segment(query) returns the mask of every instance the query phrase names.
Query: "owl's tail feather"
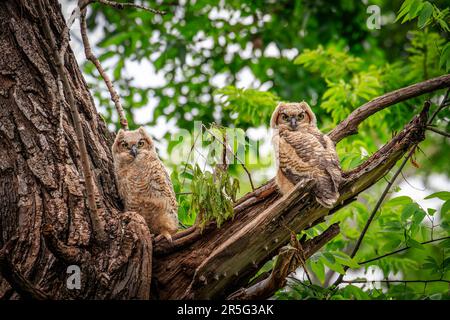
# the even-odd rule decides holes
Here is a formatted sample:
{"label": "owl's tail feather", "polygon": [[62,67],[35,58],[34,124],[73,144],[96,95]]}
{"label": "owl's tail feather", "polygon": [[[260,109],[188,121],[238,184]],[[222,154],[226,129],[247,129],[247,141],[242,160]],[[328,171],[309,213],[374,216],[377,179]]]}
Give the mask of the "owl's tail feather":
{"label": "owl's tail feather", "polygon": [[335,181],[335,177],[329,174],[329,175],[325,174],[317,179],[317,183],[315,193],[316,199],[318,203],[327,208],[332,208],[338,200],[340,196],[337,185]]}
{"label": "owl's tail feather", "polygon": [[333,208],[335,204],[339,198],[340,194],[338,193],[334,193],[334,194],[332,197],[328,196],[329,197],[325,197],[322,195],[316,195],[316,201],[321,205],[327,208]]}

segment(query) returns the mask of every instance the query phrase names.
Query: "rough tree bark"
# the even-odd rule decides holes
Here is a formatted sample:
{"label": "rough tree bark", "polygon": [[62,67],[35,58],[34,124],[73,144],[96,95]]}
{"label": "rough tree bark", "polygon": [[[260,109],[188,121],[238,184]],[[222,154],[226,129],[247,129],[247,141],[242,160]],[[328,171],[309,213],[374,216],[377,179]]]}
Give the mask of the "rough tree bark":
{"label": "rough tree bark", "polygon": [[[8,260],[29,281],[53,298],[148,298],[150,290],[152,248],[150,234],[143,219],[135,213],[119,214],[120,205],[113,176],[112,159],[110,149],[112,137],[96,111],[92,98],[70,48],[65,52],[64,61],[79,112],[90,159],[96,179],[98,210],[106,225],[106,230],[110,238],[109,245],[104,248],[92,246],[91,228],[79,152],[69,108],[59,88],[56,67],[50,58],[49,45],[45,38],[40,18],[48,19],[55,38],[60,46],[65,24],[58,1],[45,1],[46,17],[38,17],[37,1],[1,1],[0,6],[0,49],[0,143],[3,150],[0,155],[0,198],[2,204],[0,210],[0,247],[4,246],[12,237],[17,236],[14,247],[9,249]],[[82,290],[67,290],[66,285],[66,267],[71,264],[80,265],[82,272]],[[17,298],[16,294],[5,279],[0,278],[0,298]],[[59,253],[56,259],[49,249]],[[49,239],[46,244],[43,240],[43,234]],[[4,271],[8,265],[2,264]]]}
{"label": "rough tree bark", "polygon": [[[152,239],[143,219],[133,212],[123,212],[114,181],[111,152],[112,136],[97,113],[91,96],[70,48],[65,51],[64,63],[76,101],[95,178],[97,207],[110,241],[104,246],[94,243],[78,149],[72,120],[43,31],[41,19],[47,19],[60,48],[65,23],[57,0],[44,0],[46,17],[39,17],[35,2],[20,0],[0,1],[0,147],[0,298],[69,299],[102,299],[107,298],[130,299],[149,299],[152,284],[152,297],[162,299],[195,298],[236,298],[263,264],[277,254],[288,241],[292,230],[298,232],[322,221],[323,217],[354,201],[356,196],[382,178],[412,145],[424,139],[427,110],[416,117],[395,137],[362,165],[345,175],[346,179],[341,188],[341,198],[338,206],[330,211],[318,205],[307,192],[312,182],[299,186],[281,199],[272,180],[239,200],[235,206],[235,218],[218,229],[210,222],[202,233],[194,228],[183,231],[174,236],[174,242],[171,246],[163,238]],[[450,86],[450,76],[446,75],[394,94],[396,99],[385,98],[353,115],[329,135],[337,142],[349,134],[354,134],[359,123],[370,114],[399,101]],[[73,264],[81,266],[82,290],[69,290],[66,286],[66,267]],[[304,244],[306,258],[314,253],[339,230],[335,227],[318,239]],[[249,288],[249,293],[260,292],[265,283],[271,284],[269,290],[262,290],[265,296],[274,289],[274,282],[291,269],[285,267],[281,273],[275,271],[258,286]]]}

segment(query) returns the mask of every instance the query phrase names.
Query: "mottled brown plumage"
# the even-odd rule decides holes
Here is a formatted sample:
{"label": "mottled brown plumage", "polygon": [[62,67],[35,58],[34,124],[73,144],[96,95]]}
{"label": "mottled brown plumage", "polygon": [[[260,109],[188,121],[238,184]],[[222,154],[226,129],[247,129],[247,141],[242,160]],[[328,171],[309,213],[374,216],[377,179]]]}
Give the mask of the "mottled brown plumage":
{"label": "mottled brown plumage", "polygon": [[271,122],[271,126],[274,130],[273,139],[277,161],[277,172],[276,181],[280,191],[284,194],[288,192],[298,183],[306,179],[313,179],[316,181],[314,192],[317,201],[322,205],[329,208],[333,207],[339,197],[339,185],[342,179],[342,173],[334,145],[330,138],[319,131],[316,124],[316,117],[306,102],[299,103],[280,103],[275,110],[272,116]]}
{"label": "mottled brown plumage", "polygon": [[170,241],[172,240],[171,235],[175,233],[178,227],[177,204],[172,184],[165,168],[158,156],[151,138],[142,127],[134,131],[129,131],[119,130],[112,148],[116,177],[120,195],[124,201],[125,209],[129,211],[134,211],[142,215],[146,221],[152,233],[162,235]]}

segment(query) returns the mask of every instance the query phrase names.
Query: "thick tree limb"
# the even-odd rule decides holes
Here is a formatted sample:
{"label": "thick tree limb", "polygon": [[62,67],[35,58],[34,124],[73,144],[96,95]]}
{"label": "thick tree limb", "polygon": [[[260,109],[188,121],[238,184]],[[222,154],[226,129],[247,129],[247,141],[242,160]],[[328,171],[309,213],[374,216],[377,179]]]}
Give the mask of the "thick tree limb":
{"label": "thick tree limb", "polygon": [[418,83],[412,85],[386,94],[370,101],[355,110],[343,121],[338,125],[327,135],[336,143],[346,137],[357,133],[359,124],[375,113],[385,108],[400,102],[440,89],[450,87],[450,75],[445,75]]}
{"label": "thick tree limb", "polygon": [[[300,192],[296,190],[280,199],[274,181],[270,182],[242,198],[236,205],[235,219],[226,223],[219,229],[215,229],[208,233],[184,250],[174,252],[161,260],[155,259],[155,274],[159,284],[165,289],[161,291],[161,298],[167,298],[163,292],[170,292],[170,298],[221,298],[245,285],[248,281],[265,262],[278,252],[281,247],[289,241],[290,234],[286,228],[298,232],[309,227],[329,213],[329,210],[319,205],[310,197],[305,194],[309,192],[307,186]],[[339,202],[352,201],[358,194],[374,184],[386,174],[411,146],[423,140],[427,114],[423,112],[420,116],[416,116],[402,131],[360,166],[345,174],[346,179],[340,188],[341,197]],[[195,273],[189,287],[184,289],[179,284],[193,277],[189,270],[195,267]],[[189,254],[196,251],[195,255]]]}

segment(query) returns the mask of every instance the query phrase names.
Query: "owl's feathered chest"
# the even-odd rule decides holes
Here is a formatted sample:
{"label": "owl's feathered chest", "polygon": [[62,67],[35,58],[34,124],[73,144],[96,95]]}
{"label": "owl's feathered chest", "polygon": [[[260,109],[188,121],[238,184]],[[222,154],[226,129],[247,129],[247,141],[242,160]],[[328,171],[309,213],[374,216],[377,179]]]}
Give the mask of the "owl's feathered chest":
{"label": "owl's feathered chest", "polygon": [[122,190],[122,194],[132,195],[133,194],[151,194],[157,196],[164,192],[167,183],[162,175],[165,171],[159,159],[153,159],[150,161],[144,158],[143,160],[138,159],[126,165],[119,166],[116,173],[119,186]]}

